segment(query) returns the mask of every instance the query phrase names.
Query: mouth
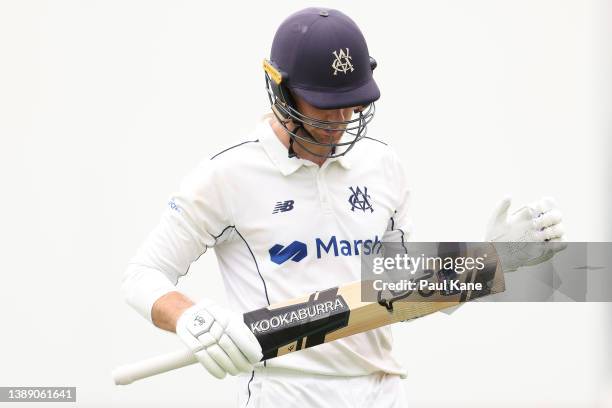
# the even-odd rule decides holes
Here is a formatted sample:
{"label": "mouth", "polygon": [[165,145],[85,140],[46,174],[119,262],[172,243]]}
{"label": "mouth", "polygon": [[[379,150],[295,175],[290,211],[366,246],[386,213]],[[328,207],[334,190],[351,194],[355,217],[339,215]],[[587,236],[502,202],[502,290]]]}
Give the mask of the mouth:
{"label": "mouth", "polygon": [[330,145],[339,143],[345,131],[344,129],[333,128],[329,129],[323,128],[313,128],[309,129],[309,133],[317,142]]}
{"label": "mouth", "polygon": [[344,132],[344,130],[342,129],[336,129],[334,130],[330,129],[326,129],[325,128],[324,133],[329,139],[333,139],[335,141],[339,140]]}

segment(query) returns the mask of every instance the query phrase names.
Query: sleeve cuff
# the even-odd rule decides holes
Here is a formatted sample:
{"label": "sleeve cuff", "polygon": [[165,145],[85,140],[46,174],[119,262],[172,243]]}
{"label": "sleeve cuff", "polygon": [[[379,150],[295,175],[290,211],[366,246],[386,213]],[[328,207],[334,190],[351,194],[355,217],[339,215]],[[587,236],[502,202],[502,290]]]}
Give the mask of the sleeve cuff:
{"label": "sleeve cuff", "polygon": [[130,264],[125,273],[122,286],[122,292],[127,303],[146,319],[152,323],[151,309],[154,303],[161,297],[170,292],[177,291],[176,286],[161,272],[155,269],[141,265],[135,264]]}

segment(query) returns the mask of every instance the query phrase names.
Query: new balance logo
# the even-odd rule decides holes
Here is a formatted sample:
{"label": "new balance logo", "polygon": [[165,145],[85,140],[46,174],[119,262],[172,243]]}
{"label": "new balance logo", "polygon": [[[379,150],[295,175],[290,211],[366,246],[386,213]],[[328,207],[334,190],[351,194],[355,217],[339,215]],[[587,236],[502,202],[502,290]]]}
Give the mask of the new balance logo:
{"label": "new balance logo", "polygon": [[273,214],[275,214],[279,212],[284,212],[291,211],[294,207],[294,200],[288,200],[286,201],[281,201],[277,202],[272,213]]}
{"label": "new balance logo", "polygon": [[307,256],[307,246],[303,243],[298,241],[294,241],[286,247],[279,244],[274,245],[269,251],[271,261],[279,265],[283,264],[285,262],[290,259],[294,262],[299,262]]}

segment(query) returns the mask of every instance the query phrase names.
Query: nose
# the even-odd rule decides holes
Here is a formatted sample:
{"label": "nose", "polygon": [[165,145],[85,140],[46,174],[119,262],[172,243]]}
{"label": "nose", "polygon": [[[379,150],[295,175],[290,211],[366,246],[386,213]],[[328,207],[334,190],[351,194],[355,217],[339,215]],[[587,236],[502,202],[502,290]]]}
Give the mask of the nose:
{"label": "nose", "polygon": [[327,121],[345,121],[345,110],[343,109],[333,109],[327,111]]}

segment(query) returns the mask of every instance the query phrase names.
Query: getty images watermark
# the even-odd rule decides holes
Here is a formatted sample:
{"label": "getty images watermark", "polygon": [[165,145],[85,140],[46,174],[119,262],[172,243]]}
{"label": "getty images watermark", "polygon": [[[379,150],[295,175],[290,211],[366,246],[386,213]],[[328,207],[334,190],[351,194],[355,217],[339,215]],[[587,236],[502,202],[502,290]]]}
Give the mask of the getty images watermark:
{"label": "getty images watermark", "polygon": [[531,243],[527,242],[509,243],[469,242],[411,242],[395,243],[383,242],[370,254],[361,254],[362,301],[380,301],[387,299],[418,302],[425,301],[469,300],[482,297],[484,301],[524,301],[567,302],[580,301],[612,301],[612,243],[607,242],[595,243]]}
{"label": "getty images watermark", "polygon": [[[382,278],[372,280],[374,290],[405,291],[423,290],[450,292],[472,290],[482,290],[484,282],[463,282],[457,276],[467,272],[476,273],[483,271],[486,267],[487,253],[477,256],[460,256],[453,254],[430,256],[421,253],[418,257],[405,253],[401,254],[397,253],[392,256],[373,256],[372,261],[372,274],[377,275],[387,275],[392,271],[396,274],[410,276],[396,281],[390,281]],[[441,279],[431,280],[434,275],[433,271],[438,271]],[[430,273],[422,273],[427,270]],[[416,279],[418,273],[419,279]]]}

